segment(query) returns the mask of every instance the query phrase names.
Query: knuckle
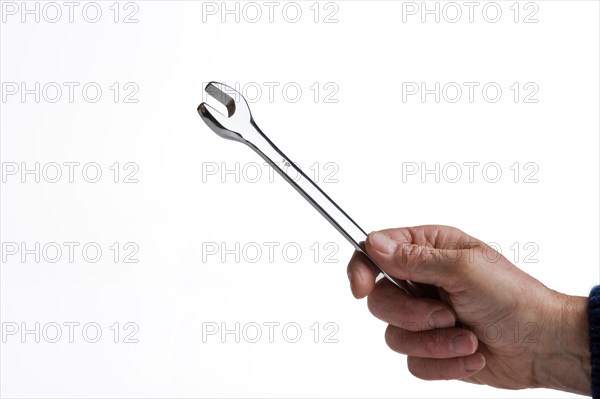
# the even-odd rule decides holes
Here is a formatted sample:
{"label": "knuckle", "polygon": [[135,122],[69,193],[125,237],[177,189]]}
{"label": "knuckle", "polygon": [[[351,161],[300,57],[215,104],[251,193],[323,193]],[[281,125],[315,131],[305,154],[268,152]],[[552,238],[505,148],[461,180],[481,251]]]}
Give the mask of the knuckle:
{"label": "knuckle", "polygon": [[442,339],[441,335],[435,331],[431,331],[424,334],[424,341],[423,350],[427,357],[431,358],[438,357],[440,353],[440,343]]}
{"label": "knuckle", "polygon": [[368,296],[367,299],[367,305],[370,312],[374,315],[378,317],[383,317],[386,313],[386,308],[388,308],[393,299],[392,295],[395,287],[388,285],[387,280],[383,280],[377,282],[374,288]]}
{"label": "knuckle", "polygon": [[439,379],[442,380],[450,380],[455,378],[455,373],[452,367],[450,364],[442,363],[442,365],[439,369],[438,371]]}
{"label": "knuckle", "polygon": [[399,319],[398,321],[403,324],[405,323],[411,325],[418,325],[420,321],[418,319],[420,316],[414,309],[408,306],[401,306],[398,310],[397,314]]}
{"label": "knuckle", "polygon": [[434,260],[436,251],[432,248],[425,246],[414,244],[406,244],[399,245],[394,255],[395,264],[402,268],[409,274],[409,278],[423,265],[428,263]]}

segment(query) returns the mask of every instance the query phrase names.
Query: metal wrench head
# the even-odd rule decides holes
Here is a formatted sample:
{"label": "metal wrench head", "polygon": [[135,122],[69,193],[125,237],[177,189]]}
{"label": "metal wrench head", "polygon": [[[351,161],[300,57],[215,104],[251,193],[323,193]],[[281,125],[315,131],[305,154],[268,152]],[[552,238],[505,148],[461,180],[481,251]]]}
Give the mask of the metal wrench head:
{"label": "metal wrench head", "polygon": [[242,135],[248,131],[248,126],[254,126],[254,122],[248,104],[242,95],[232,88],[224,84],[216,82],[209,82],[205,88],[205,92],[223,105],[224,105],[227,111],[227,116],[203,101],[198,107],[198,112],[206,124],[218,135],[226,139],[238,141],[247,144],[247,140]]}

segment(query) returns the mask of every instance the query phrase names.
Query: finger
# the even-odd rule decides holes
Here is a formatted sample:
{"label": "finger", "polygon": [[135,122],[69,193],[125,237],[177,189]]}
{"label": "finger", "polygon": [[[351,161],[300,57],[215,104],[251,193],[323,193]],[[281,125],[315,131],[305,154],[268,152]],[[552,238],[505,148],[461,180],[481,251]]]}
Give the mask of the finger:
{"label": "finger", "polygon": [[385,339],[388,346],[393,350],[399,353],[420,358],[427,358],[440,359],[460,357],[471,355],[476,352],[478,345],[478,341],[476,335],[469,330],[457,328],[441,329],[419,332],[412,332],[390,325],[386,330]]}
{"label": "finger", "polygon": [[454,326],[456,319],[454,313],[448,304],[438,300],[425,298],[418,298],[407,294],[386,279],[381,279],[376,283],[375,287],[370,293],[368,297],[368,308],[374,316],[388,323],[410,331],[420,331]]}
{"label": "finger", "polygon": [[415,376],[424,380],[446,380],[466,378],[482,370],[485,366],[485,359],[483,355],[478,353],[469,356],[447,359],[437,359],[414,357],[410,356],[407,358],[408,370]]}
{"label": "finger", "polygon": [[364,255],[357,251],[355,251],[348,265],[347,269],[348,277],[350,281],[351,288],[353,295],[357,298],[362,298],[368,295],[374,287],[376,278],[380,272]]}
{"label": "finger", "polygon": [[408,242],[422,246],[427,246],[438,249],[450,249],[457,250],[468,249],[485,245],[483,242],[473,237],[454,227],[438,225],[424,225],[422,226],[387,229],[385,231],[395,240],[401,242]]}
{"label": "finger", "polygon": [[398,234],[398,229],[391,231],[385,230],[373,233],[368,236],[366,243],[367,252],[379,266],[389,274],[397,278],[434,285],[438,287],[451,288],[468,272],[469,262],[467,261],[469,255],[468,251],[449,249],[440,249],[430,246],[415,243],[409,233]]}

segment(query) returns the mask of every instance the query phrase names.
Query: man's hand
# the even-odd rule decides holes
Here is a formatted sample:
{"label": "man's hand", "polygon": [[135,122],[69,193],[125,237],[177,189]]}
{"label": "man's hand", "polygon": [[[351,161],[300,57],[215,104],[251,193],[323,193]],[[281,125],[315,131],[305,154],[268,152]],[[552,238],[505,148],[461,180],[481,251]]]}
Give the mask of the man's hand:
{"label": "man's hand", "polygon": [[[379,271],[356,251],[347,267],[353,295],[358,298],[368,296],[368,306],[373,315],[388,323],[385,338],[390,348],[408,356],[408,368],[413,375],[426,380],[455,379],[502,388],[514,389],[544,387],[589,395],[591,390],[587,306],[587,298],[569,296],[553,291],[519,269],[492,248],[457,229],[444,226],[420,226],[379,231],[368,236],[365,247],[371,258],[391,276],[433,286],[439,299],[418,298],[409,296],[386,279],[375,281]],[[454,326],[458,320],[463,327]],[[569,265],[564,265],[566,275]]]}

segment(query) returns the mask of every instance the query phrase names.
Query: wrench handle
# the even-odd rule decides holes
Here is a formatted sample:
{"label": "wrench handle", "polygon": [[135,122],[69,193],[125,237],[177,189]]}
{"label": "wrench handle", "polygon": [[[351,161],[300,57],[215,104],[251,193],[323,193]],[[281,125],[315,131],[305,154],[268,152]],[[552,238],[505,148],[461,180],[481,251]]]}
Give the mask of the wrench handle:
{"label": "wrench handle", "polygon": [[275,146],[252,120],[253,127],[256,131],[250,136],[255,138],[253,142],[244,142],[255,151],[297,191],[343,236],[371,263],[390,281],[399,288],[412,295],[423,296],[423,290],[416,284],[409,281],[397,279],[387,274],[366,252],[361,245],[367,238],[366,232],[318,186],[280,150]]}

